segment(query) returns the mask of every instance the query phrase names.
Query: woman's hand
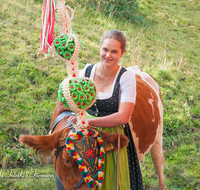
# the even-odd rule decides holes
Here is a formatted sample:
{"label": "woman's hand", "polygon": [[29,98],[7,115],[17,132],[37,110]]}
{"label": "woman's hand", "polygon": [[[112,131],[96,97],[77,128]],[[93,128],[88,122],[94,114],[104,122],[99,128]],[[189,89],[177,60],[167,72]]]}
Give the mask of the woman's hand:
{"label": "woman's hand", "polygon": [[74,125],[77,121],[77,117],[75,116],[71,116],[67,119],[70,120]]}
{"label": "woman's hand", "polygon": [[121,125],[126,124],[129,120],[133,111],[134,105],[134,103],[126,102],[121,102],[119,106],[119,108],[118,112],[115,113],[107,116],[102,117],[94,118],[88,120],[90,125],[97,127],[102,127],[104,128],[117,126]]}

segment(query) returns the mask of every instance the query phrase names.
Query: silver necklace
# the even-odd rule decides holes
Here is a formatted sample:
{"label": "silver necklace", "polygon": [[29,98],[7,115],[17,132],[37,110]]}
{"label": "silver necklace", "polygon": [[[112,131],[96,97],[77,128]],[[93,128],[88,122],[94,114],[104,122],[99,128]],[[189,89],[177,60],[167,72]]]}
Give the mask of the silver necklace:
{"label": "silver necklace", "polygon": [[105,81],[104,85],[107,86],[108,81],[111,79],[118,69],[118,66],[117,68],[110,78],[106,81]]}

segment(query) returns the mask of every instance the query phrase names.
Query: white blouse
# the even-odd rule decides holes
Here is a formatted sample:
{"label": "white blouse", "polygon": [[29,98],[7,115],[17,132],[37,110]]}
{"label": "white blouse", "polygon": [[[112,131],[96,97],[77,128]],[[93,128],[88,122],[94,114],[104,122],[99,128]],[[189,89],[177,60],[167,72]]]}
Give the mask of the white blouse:
{"label": "white blouse", "polygon": [[[122,74],[120,80],[120,102],[130,102],[135,104],[136,94],[136,83],[135,74],[132,70],[128,70]],[[119,64],[120,68],[118,71],[115,76],[112,87],[111,92],[107,93],[98,92],[98,98],[99,100],[106,99],[110,98],[112,96],[115,84],[116,81],[119,73],[122,67]],[[85,73],[86,69],[90,64],[86,64],[86,65],[83,70],[82,69],[79,73],[79,77],[85,77]],[[96,67],[96,63],[91,70],[90,79],[92,79],[93,80]]]}

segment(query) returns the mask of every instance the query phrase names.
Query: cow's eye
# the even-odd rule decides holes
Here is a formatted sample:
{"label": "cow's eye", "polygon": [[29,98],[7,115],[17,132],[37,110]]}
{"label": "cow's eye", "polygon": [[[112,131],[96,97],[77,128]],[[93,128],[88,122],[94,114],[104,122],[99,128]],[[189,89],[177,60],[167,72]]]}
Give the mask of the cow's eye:
{"label": "cow's eye", "polygon": [[69,164],[70,161],[67,159],[63,159],[66,164]]}

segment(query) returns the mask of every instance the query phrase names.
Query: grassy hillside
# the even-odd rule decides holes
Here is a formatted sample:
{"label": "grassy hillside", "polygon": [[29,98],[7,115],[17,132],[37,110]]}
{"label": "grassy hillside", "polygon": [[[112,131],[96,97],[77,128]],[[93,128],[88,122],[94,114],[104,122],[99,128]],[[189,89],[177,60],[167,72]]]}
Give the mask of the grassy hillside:
{"label": "grassy hillside", "polygon": [[[160,85],[164,107],[164,132],[163,141],[165,153],[165,164],[164,171],[167,185],[169,189],[200,189],[200,74],[200,23],[199,19],[200,11],[200,3],[196,0],[171,0],[165,1],[142,0],[138,1],[139,7],[138,20],[133,21],[112,17],[108,18],[104,14],[92,9],[81,7],[77,4],[74,8],[76,14],[72,23],[74,32],[85,42],[78,59],[80,69],[87,63],[96,63],[99,59],[99,42],[102,35],[107,31],[115,28],[124,32],[128,40],[127,53],[119,63],[125,67],[132,65],[138,65],[146,72],[152,75]],[[64,63],[54,57],[44,59],[36,57],[40,44],[41,19],[42,5],[40,1],[26,0],[0,0],[0,63],[1,67],[0,94],[1,101],[0,118],[0,168],[0,189],[55,189],[54,171],[51,164],[46,166],[41,166],[35,156],[33,151],[21,145],[16,141],[20,134],[47,134],[55,105],[57,101],[57,92],[59,84],[67,75]],[[141,163],[145,189],[156,189],[158,185],[157,177],[149,153]],[[37,178],[34,174],[35,169],[38,175],[52,175],[45,178]],[[18,173],[23,176],[27,173],[27,177],[15,177]]]}

